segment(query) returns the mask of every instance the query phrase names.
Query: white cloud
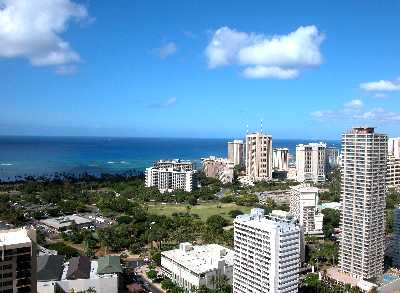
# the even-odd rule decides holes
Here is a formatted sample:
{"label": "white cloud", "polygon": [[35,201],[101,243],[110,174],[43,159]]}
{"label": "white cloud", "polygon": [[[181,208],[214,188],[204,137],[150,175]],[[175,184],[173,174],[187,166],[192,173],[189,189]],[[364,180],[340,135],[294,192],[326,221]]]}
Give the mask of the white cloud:
{"label": "white cloud", "polygon": [[400,122],[400,113],[389,111],[382,108],[373,108],[369,110],[364,110],[364,106],[362,100],[356,99],[344,104],[342,108],[334,110],[320,110],[310,113],[311,117],[315,119],[320,121],[343,120],[350,120],[356,122],[362,122],[371,121],[379,123],[388,122]]}
{"label": "white cloud", "polygon": [[168,42],[168,43],[159,48],[157,48],[153,49],[153,51],[156,55],[162,59],[164,59],[171,55],[175,54],[177,50],[177,45],[173,42]]}
{"label": "white cloud", "polygon": [[394,81],[396,82],[385,80],[380,80],[378,81],[362,83],[360,84],[360,88],[365,91],[372,91],[370,92],[379,91],[383,91],[387,92],[394,91],[400,91],[400,80]]}
{"label": "white cloud", "polygon": [[301,69],[308,67],[314,67],[319,66],[322,62],[322,56],[320,52],[320,46],[324,37],[315,26],[301,26],[297,30],[286,35],[282,35],[266,36],[262,34],[240,32],[234,29],[227,27],[222,27],[215,31],[212,38],[205,51],[209,68],[232,65],[247,66],[244,70],[244,76],[250,78],[293,78],[297,77]]}
{"label": "white cloud", "polygon": [[80,62],[82,58],[70,46],[68,42],[64,41],[59,35],[66,31],[70,21],[80,21],[88,19],[88,12],[84,6],[68,0],[0,0],[0,57],[7,58],[26,58],[35,66],[47,66],[69,64]]}
{"label": "white cloud", "polygon": [[345,108],[352,109],[359,109],[363,107],[363,102],[359,99],[355,99],[348,102],[344,104]]}
{"label": "white cloud", "polygon": [[252,79],[261,78],[266,78],[287,79],[291,79],[295,78],[299,75],[299,71],[295,69],[286,69],[278,67],[268,67],[260,65],[259,66],[249,67],[245,68],[243,72],[244,76],[248,78],[254,78]]}
{"label": "white cloud", "polygon": [[176,106],[177,102],[177,98],[176,97],[172,97],[164,101],[151,104],[150,106],[149,104],[149,108],[170,108]]}

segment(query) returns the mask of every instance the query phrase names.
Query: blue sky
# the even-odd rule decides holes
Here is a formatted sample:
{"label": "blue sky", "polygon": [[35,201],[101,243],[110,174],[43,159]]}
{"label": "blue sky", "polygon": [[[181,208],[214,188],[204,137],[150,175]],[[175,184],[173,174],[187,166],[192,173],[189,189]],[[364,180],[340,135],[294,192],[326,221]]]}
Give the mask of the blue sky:
{"label": "blue sky", "polygon": [[371,125],[392,136],[400,136],[400,2],[394,1],[286,1],[134,1],[123,0],[107,1],[45,0],[0,0],[0,74],[2,78],[0,98],[0,135],[86,135],[109,136],[206,137],[242,137],[248,124],[250,130],[257,130],[262,118],[265,131],[277,138],[301,138],[338,139],[343,130],[354,125]]}

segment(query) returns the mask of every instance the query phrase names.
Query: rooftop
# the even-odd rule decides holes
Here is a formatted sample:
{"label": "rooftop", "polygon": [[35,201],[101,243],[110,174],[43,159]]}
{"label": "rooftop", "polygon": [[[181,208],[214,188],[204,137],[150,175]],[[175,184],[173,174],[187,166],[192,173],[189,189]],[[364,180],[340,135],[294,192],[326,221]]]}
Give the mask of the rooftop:
{"label": "rooftop", "polygon": [[120,257],[118,256],[106,256],[98,259],[98,263],[97,274],[107,274],[118,273],[122,273],[122,268],[120,262]]}
{"label": "rooftop", "polygon": [[31,240],[28,235],[28,230],[27,230],[23,228],[22,229],[18,229],[0,230],[0,247],[3,246],[18,246],[29,245],[31,244]]}
{"label": "rooftop", "polygon": [[92,222],[93,222],[93,220],[77,215],[68,215],[70,216],[66,216],[55,218],[50,218],[41,220],[40,222],[44,223],[45,225],[53,227],[58,229],[64,227],[68,227],[74,222],[79,225],[82,224],[88,224]]}
{"label": "rooftop", "polygon": [[319,189],[308,184],[299,184],[301,185],[291,186],[290,189],[300,192],[307,192],[318,193]]}
{"label": "rooftop", "polygon": [[232,266],[233,264],[234,251],[217,244],[199,245],[192,246],[190,243],[181,243],[179,249],[176,249],[162,252],[162,256],[166,257],[173,260],[191,271],[199,274],[204,273],[217,269],[220,261],[224,261],[227,266]]}
{"label": "rooftop", "polygon": [[41,281],[45,281],[60,280],[63,274],[64,256],[60,255],[42,255],[37,258],[37,280]]}

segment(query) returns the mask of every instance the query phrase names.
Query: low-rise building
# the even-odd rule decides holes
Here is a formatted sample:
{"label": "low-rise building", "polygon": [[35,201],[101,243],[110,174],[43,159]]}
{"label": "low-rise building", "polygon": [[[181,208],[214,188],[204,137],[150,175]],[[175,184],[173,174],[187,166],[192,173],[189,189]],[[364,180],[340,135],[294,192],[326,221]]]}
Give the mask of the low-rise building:
{"label": "low-rise building", "polygon": [[215,178],[219,180],[224,184],[233,182],[234,170],[234,163],[230,162],[228,159],[222,158],[218,158],[214,156],[210,156],[210,157],[202,159],[203,167],[203,171],[207,177],[210,177]]}
{"label": "low-rise building", "polygon": [[199,245],[193,245],[189,243],[181,243],[179,249],[161,252],[161,266],[164,274],[172,280],[178,285],[189,292],[192,292],[202,286],[212,289],[215,289],[217,283],[219,278],[223,278],[230,284],[232,284],[233,256],[233,251],[217,244]]}
{"label": "low-rise building", "polygon": [[24,229],[16,229],[0,230],[0,291],[6,293],[14,293],[27,292],[36,293],[36,231],[32,229]]}
{"label": "low-rise building", "polygon": [[40,222],[48,227],[53,229],[57,231],[64,231],[74,226],[78,229],[87,228],[94,225],[94,220],[79,215],[73,214],[75,215],[70,215],[59,217],[40,220]]}

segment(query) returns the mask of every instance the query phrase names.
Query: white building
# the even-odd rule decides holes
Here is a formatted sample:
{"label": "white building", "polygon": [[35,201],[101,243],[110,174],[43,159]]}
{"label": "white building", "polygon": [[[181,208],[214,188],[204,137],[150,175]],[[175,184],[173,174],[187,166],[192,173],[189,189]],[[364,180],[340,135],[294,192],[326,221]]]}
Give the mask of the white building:
{"label": "white building", "polygon": [[335,167],[339,166],[340,162],[340,160],[339,149],[335,147],[327,147],[326,150],[326,164],[329,169],[335,168]]}
{"label": "white building", "polygon": [[291,187],[290,198],[290,214],[294,216],[298,220],[300,224],[303,228],[304,234],[309,235],[322,234],[323,220],[323,214],[318,211],[319,196],[319,192],[318,188],[305,184],[300,185]]}
{"label": "white building", "polygon": [[400,158],[397,158],[393,155],[388,155],[387,166],[387,182],[388,188],[393,188],[399,190],[400,188]]}
{"label": "white building", "polygon": [[196,180],[195,175],[197,171],[193,170],[187,171],[183,169],[173,168],[165,168],[152,167],[146,168],[145,175],[145,187],[156,187],[162,192],[170,192],[176,190],[182,190],[187,192],[191,192],[195,186]]}
{"label": "white building", "polygon": [[289,158],[288,156],[289,152],[288,148],[274,148],[273,151],[273,169],[279,171],[288,171],[289,167],[288,164]]}
{"label": "white building", "polygon": [[25,292],[29,292],[36,293],[36,241],[36,231],[32,229],[18,229],[0,230],[0,292],[10,293]]}
{"label": "white building", "polygon": [[341,271],[359,279],[369,280],[375,278],[379,279],[383,275],[385,227],[385,203],[387,188],[386,184],[387,144],[387,135],[375,133],[374,128],[366,127],[358,127],[350,130],[342,135],[342,157],[343,161],[341,173],[341,232],[339,250],[339,267]]}
{"label": "white building", "polygon": [[224,184],[233,182],[234,170],[234,163],[233,163],[227,159],[223,158],[218,158],[214,156],[211,156],[207,158],[202,158],[203,170],[203,171],[207,177],[217,178],[219,180]]}
{"label": "white building", "polygon": [[302,182],[308,181],[317,182],[324,182],[326,174],[325,172],[326,158],[326,144],[321,142],[322,143],[310,143],[306,145],[302,144],[296,146],[296,161],[297,181]]}
{"label": "white building", "polygon": [[389,155],[393,155],[396,159],[400,159],[400,137],[396,137],[398,138],[389,138],[388,143],[388,153]]}
{"label": "white building", "polygon": [[250,214],[237,216],[234,222],[234,240],[235,250],[233,280],[233,293],[255,293],[278,292],[293,293],[298,292],[299,280],[300,254],[300,239],[301,235],[300,226],[291,220],[287,220],[281,217],[275,217],[265,218],[263,209],[252,209]]}
{"label": "white building", "polygon": [[190,171],[194,169],[193,167],[193,163],[191,161],[187,160],[173,159],[175,160],[161,160],[157,161],[154,165],[154,167],[162,169],[162,168],[167,169],[165,168],[182,169],[186,171]]}
{"label": "white building", "polygon": [[237,165],[244,166],[244,145],[242,140],[235,140],[231,142],[228,142],[228,160],[234,164],[235,167]]}
{"label": "white building", "polygon": [[164,274],[172,280],[178,285],[188,291],[193,292],[201,286],[204,286],[211,289],[215,288],[217,282],[223,278],[230,284],[232,284],[232,272],[234,252],[231,250],[217,244],[211,244],[198,246],[194,246],[189,243],[181,243],[179,249],[161,252],[161,266]]}
{"label": "white building", "polygon": [[246,135],[246,176],[253,180],[253,181],[270,180],[272,179],[272,136],[261,133],[254,133]]}
{"label": "white building", "polygon": [[87,228],[94,225],[95,221],[91,219],[74,214],[75,215],[68,215],[59,217],[43,219],[39,221],[48,227],[53,229],[57,231],[63,231],[70,228],[74,225],[77,229],[81,229],[85,227]]}

